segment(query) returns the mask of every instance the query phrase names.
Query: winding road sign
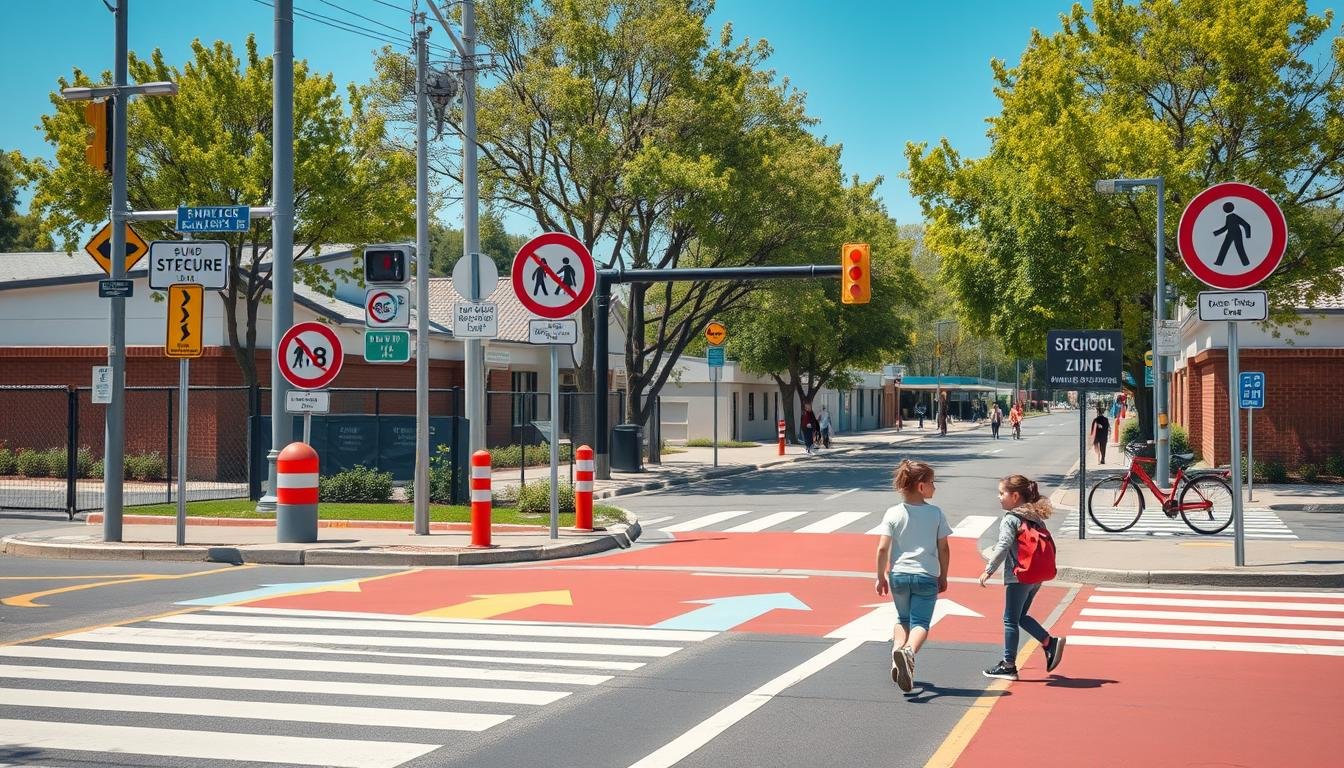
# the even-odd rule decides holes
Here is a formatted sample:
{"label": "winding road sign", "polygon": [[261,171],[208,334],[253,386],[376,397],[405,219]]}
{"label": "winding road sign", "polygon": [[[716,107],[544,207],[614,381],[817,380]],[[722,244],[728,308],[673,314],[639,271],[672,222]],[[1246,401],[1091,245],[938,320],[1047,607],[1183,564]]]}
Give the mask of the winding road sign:
{"label": "winding road sign", "polygon": [[310,321],[295,324],[282,336],[278,364],[281,375],[293,386],[302,389],[321,389],[330,384],[340,372],[343,362],[343,352],[339,339],[334,331],[324,324]]}
{"label": "winding road sign", "polygon": [[519,250],[512,265],[512,284],[519,301],[533,314],[546,319],[562,319],[580,310],[590,299],[595,287],[595,268],[591,254],[581,242],[568,234],[554,232],[543,234],[531,240]]}
{"label": "winding road sign", "polygon": [[1236,182],[1226,182],[1211,186],[1192,199],[1181,216],[1178,231],[1178,243],[1181,256],[1186,266],[1195,277],[1211,287],[1234,291],[1254,286],[1273,273],[1280,263],[1286,247],[1287,230],[1285,216],[1271,197],[1259,188]]}

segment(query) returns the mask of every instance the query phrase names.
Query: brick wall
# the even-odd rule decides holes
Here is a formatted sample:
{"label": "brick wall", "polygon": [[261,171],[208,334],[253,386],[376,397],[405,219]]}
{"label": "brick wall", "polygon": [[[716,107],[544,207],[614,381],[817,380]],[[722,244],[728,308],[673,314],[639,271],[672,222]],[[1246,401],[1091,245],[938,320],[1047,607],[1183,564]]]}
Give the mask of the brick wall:
{"label": "brick wall", "polygon": [[[1263,371],[1266,376],[1266,407],[1255,412],[1255,459],[1259,461],[1280,460],[1291,467],[1302,462],[1321,463],[1327,456],[1344,452],[1344,349],[1243,349],[1239,351],[1240,371]],[[1177,396],[1185,398],[1179,413],[1188,414],[1186,426],[1205,460],[1220,466],[1230,462],[1228,438],[1230,427],[1227,396],[1227,358],[1225,349],[1207,350],[1189,361],[1185,373],[1189,385],[1177,390]],[[1242,451],[1246,439],[1243,420]]]}

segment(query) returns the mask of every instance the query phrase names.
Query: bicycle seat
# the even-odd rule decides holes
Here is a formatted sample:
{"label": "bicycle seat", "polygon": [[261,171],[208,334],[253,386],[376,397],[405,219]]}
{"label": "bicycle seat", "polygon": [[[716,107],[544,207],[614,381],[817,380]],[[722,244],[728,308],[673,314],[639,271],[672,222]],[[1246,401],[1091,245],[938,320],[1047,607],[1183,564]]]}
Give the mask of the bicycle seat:
{"label": "bicycle seat", "polygon": [[1172,459],[1189,460],[1193,460],[1195,456],[1193,452],[1183,453],[1172,454]]}

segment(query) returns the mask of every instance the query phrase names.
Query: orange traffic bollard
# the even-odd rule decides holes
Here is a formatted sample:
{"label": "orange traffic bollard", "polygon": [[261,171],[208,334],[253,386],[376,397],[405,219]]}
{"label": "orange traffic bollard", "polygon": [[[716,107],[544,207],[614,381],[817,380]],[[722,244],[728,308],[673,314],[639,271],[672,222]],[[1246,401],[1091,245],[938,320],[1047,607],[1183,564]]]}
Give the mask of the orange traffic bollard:
{"label": "orange traffic bollard", "polygon": [[786,423],[783,419],[777,421],[778,443],[778,455],[785,455]]}
{"label": "orange traffic bollard", "polygon": [[471,477],[470,482],[471,504],[471,547],[491,547],[491,524],[492,502],[491,479],[491,457],[487,450],[478,450],[471,456]]}
{"label": "orange traffic bollard", "polygon": [[593,530],[593,501],[594,453],[590,446],[582,445],[576,450],[575,479],[575,515],[574,528],[580,530]]}
{"label": "orange traffic bollard", "polygon": [[276,506],[277,543],[307,543],[317,541],[318,525],[319,479],[319,456],[311,446],[301,442],[294,442],[282,449],[277,457]]}

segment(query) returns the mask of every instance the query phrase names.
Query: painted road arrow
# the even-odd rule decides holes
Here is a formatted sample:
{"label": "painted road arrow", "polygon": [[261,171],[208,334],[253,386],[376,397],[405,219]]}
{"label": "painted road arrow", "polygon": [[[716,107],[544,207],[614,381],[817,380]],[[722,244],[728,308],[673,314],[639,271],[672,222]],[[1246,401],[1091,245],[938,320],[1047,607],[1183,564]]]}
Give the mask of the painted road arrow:
{"label": "painted road arrow", "polygon": [[[863,606],[872,610],[860,617],[826,635],[829,639],[856,639],[864,641],[877,641],[890,642],[896,618],[894,604],[889,602]],[[937,601],[932,619],[931,626],[948,616],[963,616],[981,619],[982,615],[948,598],[940,597]]]}
{"label": "painted road arrow", "polygon": [[193,605],[212,606],[253,601],[262,599],[306,593],[329,591],[350,592],[360,592],[359,580],[343,580],[260,585],[257,589],[178,602],[179,605]]}
{"label": "painted road arrow", "polygon": [[443,618],[486,619],[540,605],[550,605],[569,606],[573,604],[570,592],[566,590],[548,591],[486,595],[473,595],[473,600],[420,613],[419,616]]}
{"label": "painted road arrow", "polygon": [[811,608],[789,593],[771,593],[766,594],[735,596],[689,601],[689,603],[703,604],[707,607],[688,612],[652,626],[661,629],[724,631],[776,609],[799,610],[811,611]]}

